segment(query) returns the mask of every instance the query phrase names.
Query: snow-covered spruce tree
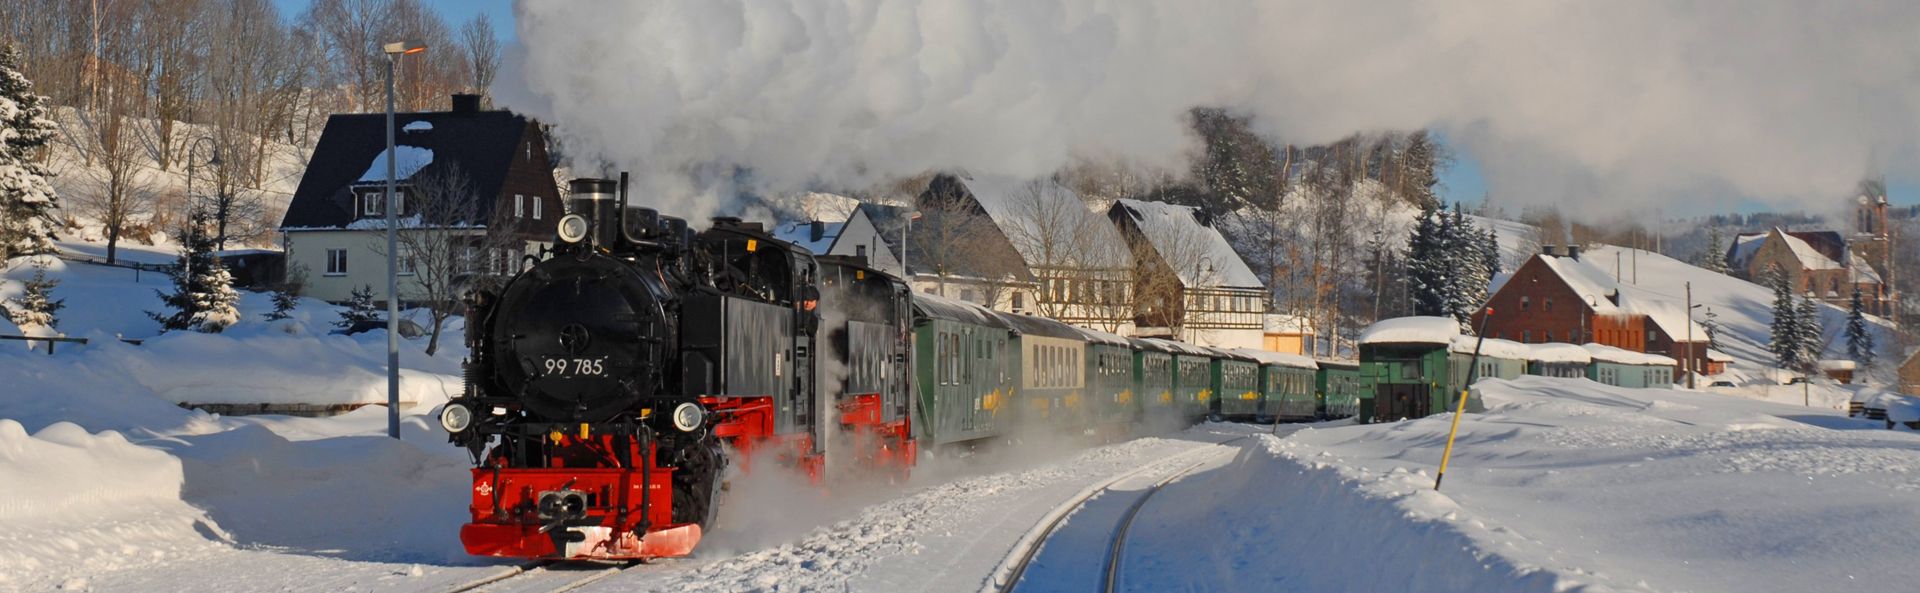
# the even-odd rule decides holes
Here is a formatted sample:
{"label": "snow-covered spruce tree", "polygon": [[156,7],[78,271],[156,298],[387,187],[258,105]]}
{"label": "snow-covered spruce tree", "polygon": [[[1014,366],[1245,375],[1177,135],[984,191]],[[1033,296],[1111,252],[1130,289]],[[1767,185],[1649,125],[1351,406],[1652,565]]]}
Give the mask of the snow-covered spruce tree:
{"label": "snow-covered spruce tree", "polygon": [[175,289],[172,294],[156,290],[170,313],[148,312],[150,317],[161,323],[163,331],[189,330],[216,334],[239,321],[237,306],[238,295],[231,285],[231,276],[214,253],[216,239],[207,232],[211,216],[203,209],[196,208],[190,215],[187,224],[175,234],[176,241],[181,245],[181,253],[172,274]]}
{"label": "snow-covered spruce tree", "polygon": [[1849,359],[1854,361],[1863,369],[1872,366],[1876,354],[1874,340],[1865,319],[1863,302],[1861,293],[1856,286],[1851,295],[1846,330],[1847,350]]}
{"label": "snow-covered spruce tree", "polygon": [[1443,229],[1443,259],[1451,273],[1447,292],[1448,314],[1463,324],[1469,324],[1473,313],[1486,298],[1486,291],[1491,279],[1483,254],[1481,241],[1485,236],[1470,219],[1465,217],[1462,205],[1456,201]]}
{"label": "snow-covered spruce tree", "polygon": [[1802,297],[1797,307],[1795,320],[1799,327],[1801,353],[1799,359],[1803,371],[1810,372],[1816,369],[1818,361],[1822,358],[1824,347],[1824,329],[1821,324],[1818,304],[1810,297]]}
{"label": "snow-covered spruce tree", "polygon": [[1449,271],[1441,257],[1441,228],[1444,216],[1431,206],[1423,209],[1410,237],[1404,259],[1407,287],[1411,297],[1414,315],[1431,316],[1449,315],[1448,307],[1447,284]]}
{"label": "snow-covered spruce tree", "polygon": [[1767,282],[1773,290],[1772,319],[1768,349],[1775,357],[1777,367],[1783,369],[1800,368],[1801,345],[1804,341],[1797,318],[1798,313],[1786,273],[1777,266],[1769,266],[1767,270]]}
{"label": "snow-covered spruce tree", "polygon": [[296,264],[290,267],[285,279],[274,287],[271,296],[274,308],[263,316],[268,321],[272,321],[290,318],[290,312],[297,307],[299,298],[304,289],[305,275],[303,267]]}
{"label": "snow-covered spruce tree", "polygon": [[1717,314],[1713,311],[1711,307],[1707,307],[1703,315],[1702,326],[1706,333],[1706,337],[1709,349],[1720,350],[1721,346],[1717,338],[1720,330],[1717,319]]}
{"label": "snow-covered spruce tree", "polygon": [[1482,264],[1489,279],[1502,272],[1501,256],[1498,244],[1497,230],[1489,224],[1482,235],[1480,247]]}
{"label": "snow-covered spruce tree", "polygon": [[0,47],[0,266],[9,258],[25,254],[52,252],[55,226],[52,217],[56,202],[55,192],[47,179],[50,175],[33,157],[53,137],[55,125],[48,115],[45,97],[33,93],[33,84],[20,73],[20,54],[11,46]]}
{"label": "snow-covered spruce tree", "polygon": [[352,290],[350,298],[345,307],[339,313],[340,320],[335,323],[336,327],[347,328],[360,321],[379,319],[379,310],[375,305],[373,289],[371,285],[365,285]]}
{"label": "snow-covered spruce tree", "polygon": [[1708,244],[1696,257],[1695,265],[1703,269],[1714,272],[1724,274],[1729,272],[1725,257],[1726,251],[1725,239],[1718,227],[1711,227],[1709,231]]}
{"label": "snow-covered spruce tree", "polygon": [[9,299],[7,307],[0,307],[0,311],[11,321],[22,328],[35,327],[54,329],[58,324],[57,312],[64,307],[64,299],[52,299],[52,290],[59,285],[59,279],[46,276],[44,263],[35,263],[36,270],[34,276],[26,282],[24,292]]}

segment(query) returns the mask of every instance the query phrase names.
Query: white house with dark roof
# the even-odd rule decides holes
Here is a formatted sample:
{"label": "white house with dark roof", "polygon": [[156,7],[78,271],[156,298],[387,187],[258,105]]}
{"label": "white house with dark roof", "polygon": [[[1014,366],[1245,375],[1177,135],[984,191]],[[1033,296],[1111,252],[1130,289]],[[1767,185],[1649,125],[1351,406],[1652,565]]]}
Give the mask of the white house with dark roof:
{"label": "white house with dark roof", "polygon": [[1158,332],[1198,344],[1217,347],[1257,349],[1267,347],[1264,317],[1268,294],[1262,282],[1203,213],[1195,208],[1161,202],[1119,199],[1108,209],[1108,218],[1132,243],[1138,269],[1137,277],[1148,280],[1136,284],[1138,309],[1135,322],[1141,333]]}
{"label": "white house with dark roof", "polygon": [[866,209],[856,208],[849,213],[846,221],[832,222],[818,220],[784,223],[775,228],[773,234],[778,238],[804,247],[816,255],[851,256],[864,258],[875,268],[897,275],[902,273],[899,261],[881,235]]}
{"label": "white house with dark roof", "polygon": [[[304,272],[306,296],[337,302],[346,301],[356,287],[372,287],[377,301],[386,302],[385,208],[384,192],[389,158],[395,167],[397,213],[403,228],[430,228],[466,244],[455,274],[472,278],[515,271],[524,257],[549,240],[563,209],[542,133],[534,121],[506,110],[479,111],[477,95],[454,95],[448,112],[396,113],[396,147],[390,154],[385,145],[385,116],[381,113],[337,114],[330,116],[281,224],[289,273]],[[466,220],[422,221],[417,199],[428,180],[442,180],[458,175],[473,202]],[[402,301],[419,298],[421,286],[403,254],[399,281]],[[509,225],[494,237],[505,240],[481,241],[491,226]]]}

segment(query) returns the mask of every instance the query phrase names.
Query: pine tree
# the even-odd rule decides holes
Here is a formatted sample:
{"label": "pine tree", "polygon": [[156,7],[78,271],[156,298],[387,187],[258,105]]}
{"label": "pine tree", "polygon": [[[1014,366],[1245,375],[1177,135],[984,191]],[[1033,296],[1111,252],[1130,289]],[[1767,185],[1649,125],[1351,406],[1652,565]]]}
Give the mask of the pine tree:
{"label": "pine tree", "polygon": [[1784,369],[1801,367],[1801,346],[1804,342],[1797,319],[1798,313],[1786,273],[1777,266],[1769,266],[1767,280],[1773,289],[1774,297],[1772,308],[1773,319],[1770,329],[1769,351],[1776,357],[1776,367]]}
{"label": "pine tree", "polygon": [[379,319],[379,311],[375,304],[373,290],[370,284],[352,290],[350,298],[345,308],[339,312],[340,320],[335,323],[335,327],[348,328],[358,322]]}
{"label": "pine tree", "polygon": [[1719,328],[1716,314],[1711,307],[1707,307],[1703,316],[1702,325],[1705,331],[1709,349],[1720,350],[1721,346],[1717,339],[1719,332]]}
{"label": "pine tree", "polygon": [[1874,339],[1865,320],[1863,298],[1857,285],[1851,294],[1846,330],[1847,348],[1848,358],[1856,362],[1863,370],[1873,364],[1875,356],[1875,348]]}
{"label": "pine tree", "polygon": [[1729,270],[1725,257],[1726,250],[1725,239],[1718,227],[1712,227],[1709,231],[1709,243],[1705,248],[1696,258],[1695,265],[1712,272],[1727,274]]}
{"label": "pine tree", "polygon": [[231,276],[214,253],[216,239],[207,232],[211,217],[204,209],[196,208],[189,216],[188,224],[176,233],[176,240],[181,244],[181,254],[172,275],[176,291],[170,294],[156,290],[171,313],[147,312],[150,317],[161,323],[163,331],[182,330],[217,333],[238,322],[239,314],[237,309],[238,295],[231,286]]}
{"label": "pine tree", "polygon": [[297,307],[299,296],[294,290],[289,290],[285,283],[273,290],[271,297],[274,308],[263,316],[266,320],[271,321],[290,318],[290,312]]}
{"label": "pine tree", "polygon": [[0,48],[0,266],[9,258],[25,254],[44,253],[53,251],[54,227],[52,212],[56,207],[56,194],[47,179],[50,175],[33,157],[54,137],[55,125],[48,115],[45,97],[33,93],[33,84],[20,73],[20,56],[14,48],[9,45]]}
{"label": "pine tree", "polygon": [[1497,231],[1492,225],[1488,225],[1481,239],[1480,247],[1482,264],[1489,279],[1503,271],[1501,261]]}
{"label": "pine tree", "polygon": [[1482,242],[1485,236],[1465,215],[1461,204],[1456,202],[1448,219],[1442,227],[1443,259],[1449,272],[1447,277],[1452,281],[1447,284],[1447,313],[1463,324],[1469,324],[1473,313],[1486,298],[1486,290],[1491,280]]}
{"label": "pine tree", "polygon": [[8,300],[9,307],[0,307],[0,313],[17,325],[23,327],[34,326],[54,329],[58,324],[57,312],[64,307],[64,299],[52,299],[51,292],[61,282],[56,278],[49,278],[45,273],[46,265],[37,261],[35,275],[25,283],[25,289],[23,293]]}
{"label": "pine tree", "polygon": [[1404,262],[1407,280],[1407,288],[1411,295],[1414,315],[1431,316],[1449,315],[1447,292],[1447,271],[1441,257],[1441,234],[1444,217],[1432,206],[1423,209],[1409,240]]}
{"label": "pine tree", "polygon": [[1805,371],[1812,371],[1822,357],[1824,348],[1824,329],[1821,324],[1818,304],[1810,297],[1802,297],[1795,315],[1801,337],[1799,362]]}

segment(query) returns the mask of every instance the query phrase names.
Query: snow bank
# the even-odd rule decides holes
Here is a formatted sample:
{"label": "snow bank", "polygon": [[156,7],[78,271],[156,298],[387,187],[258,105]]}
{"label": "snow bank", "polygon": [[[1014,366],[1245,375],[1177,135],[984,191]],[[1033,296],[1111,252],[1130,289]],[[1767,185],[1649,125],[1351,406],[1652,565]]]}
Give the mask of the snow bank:
{"label": "snow bank", "polygon": [[[1881,423],[1852,420],[1830,411],[1675,390],[1615,388],[1583,380],[1524,377],[1479,383],[1489,412],[1464,416],[1443,490],[1435,493],[1432,478],[1452,418],[1443,416],[1406,422],[1303,430],[1270,448],[1294,469],[1243,472],[1250,481],[1269,474],[1272,482],[1220,495],[1224,500],[1251,492],[1288,503],[1242,512],[1191,503],[1218,517],[1186,529],[1283,548],[1271,565],[1250,559],[1260,570],[1308,579],[1265,590],[1398,590],[1413,582],[1434,591],[1882,591],[1911,590],[1911,577],[1897,559],[1911,557],[1920,523],[1911,501],[1920,469],[1920,434],[1880,430]],[[1309,570],[1305,564],[1325,558],[1365,559],[1363,571]]]}
{"label": "snow bank", "polygon": [[1231,349],[1232,352],[1251,358],[1263,364],[1295,368],[1312,369],[1318,369],[1318,364],[1312,358],[1300,355],[1262,350],[1241,348],[1243,349]]}
{"label": "snow bank", "polygon": [[408,123],[402,127],[402,131],[407,132],[419,132],[430,131],[434,129],[433,123],[423,120]]}
{"label": "snow bank", "polygon": [[1450,352],[1466,354],[1474,353],[1477,345],[1482,356],[1496,358],[1502,358],[1516,360],[1527,360],[1532,350],[1528,345],[1513,341],[1495,338],[1487,338],[1483,340],[1474,336],[1458,335],[1451,340]]}
{"label": "snow bank", "polygon": [[1615,347],[1594,343],[1581,345],[1588,353],[1593,361],[1600,361],[1628,365],[1660,365],[1673,366],[1679,364],[1675,359],[1661,355],[1635,352]]}
{"label": "snow bank", "polygon": [[200,512],[182,501],[183,470],[180,461],[160,451],[130,443],[116,431],[92,434],[72,423],[56,423],[30,435],[19,422],[0,418],[0,524],[8,526],[0,535],[0,589],[37,589],[86,583],[73,575],[149,562],[180,552],[213,545],[197,528],[210,531]]}
{"label": "snow bank", "polygon": [[1462,334],[1460,326],[1453,318],[1418,316],[1409,316],[1382,320],[1370,326],[1362,332],[1358,340],[1359,344],[1388,343],[1410,343],[1449,344],[1457,336]]}
{"label": "snow bank", "polygon": [[1573,363],[1586,364],[1591,362],[1591,356],[1587,350],[1577,345],[1566,343],[1545,343],[1532,345],[1526,360],[1548,363]]}

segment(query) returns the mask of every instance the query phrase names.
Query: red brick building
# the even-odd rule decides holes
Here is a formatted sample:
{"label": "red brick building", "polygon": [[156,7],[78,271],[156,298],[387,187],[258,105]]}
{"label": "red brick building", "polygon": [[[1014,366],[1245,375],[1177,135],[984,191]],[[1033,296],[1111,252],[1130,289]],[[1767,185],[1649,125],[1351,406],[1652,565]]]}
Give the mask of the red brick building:
{"label": "red brick building", "polygon": [[[1687,342],[1687,317],[1682,303],[1667,303],[1630,287],[1624,295],[1620,284],[1604,271],[1580,260],[1578,247],[1546,247],[1545,252],[1528,260],[1503,283],[1488,300],[1495,316],[1485,324],[1487,336],[1527,343],[1596,343],[1632,351],[1664,355],[1680,361],[1703,374],[1713,374],[1715,369],[1724,370],[1724,365],[1711,365],[1704,328],[1694,325],[1692,342]],[[1482,322],[1483,312],[1474,319],[1476,327]]]}

